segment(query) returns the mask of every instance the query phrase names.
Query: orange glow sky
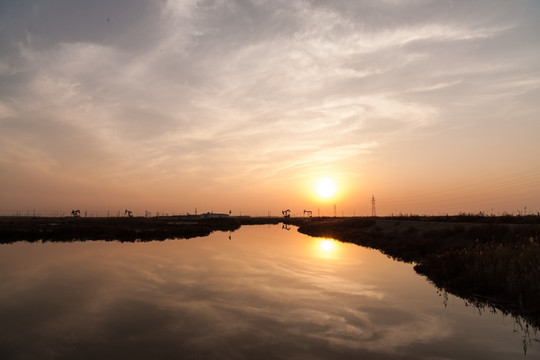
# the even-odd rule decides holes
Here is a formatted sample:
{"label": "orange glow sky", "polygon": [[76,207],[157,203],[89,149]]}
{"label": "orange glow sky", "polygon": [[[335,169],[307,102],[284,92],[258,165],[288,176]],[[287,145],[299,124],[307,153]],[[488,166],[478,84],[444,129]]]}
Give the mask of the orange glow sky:
{"label": "orange glow sky", "polygon": [[[316,215],[339,215],[371,215],[371,195],[375,195],[378,215],[405,213],[436,214],[467,212],[540,212],[540,3],[536,1],[366,1],[164,0],[28,1],[3,2],[0,8],[0,216],[35,211],[39,213],[77,209],[101,215],[127,208],[142,216],[144,211],[176,213],[213,211],[255,215],[280,215],[285,208],[300,216],[306,208]],[[328,200],[317,197],[314,188],[318,178],[334,178],[337,194]]]}

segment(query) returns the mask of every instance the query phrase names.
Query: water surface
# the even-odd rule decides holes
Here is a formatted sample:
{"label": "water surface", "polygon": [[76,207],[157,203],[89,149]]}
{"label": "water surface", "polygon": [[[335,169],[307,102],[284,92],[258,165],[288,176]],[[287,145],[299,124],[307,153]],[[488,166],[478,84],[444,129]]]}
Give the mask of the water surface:
{"label": "water surface", "polygon": [[[313,238],[275,226],[245,226],[230,235],[221,231],[204,238],[133,243],[95,241],[64,243],[18,243],[0,246],[0,359],[93,359],[118,357],[136,359],[161,358],[200,359],[497,359],[523,358],[523,336],[512,319],[499,314],[483,313],[451,295],[446,299],[424,278],[413,272],[412,265],[393,261],[377,251],[322,238]],[[540,344],[534,343],[527,350],[527,358],[537,358]]]}

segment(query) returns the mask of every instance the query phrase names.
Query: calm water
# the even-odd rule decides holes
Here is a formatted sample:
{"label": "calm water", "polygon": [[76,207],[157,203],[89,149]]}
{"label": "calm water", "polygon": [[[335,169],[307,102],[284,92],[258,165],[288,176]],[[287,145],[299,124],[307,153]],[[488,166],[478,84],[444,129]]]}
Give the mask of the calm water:
{"label": "calm water", "polygon": [[281,230],[281,226],[244,226],[229,238],[228,233],[219,232],[204,238],[143,243],[89,242],[0,245],[0,359],[95,359],[118,358],[144,359],[159,358],[195,359],[520,359],[539,358],[540,343],[532,341],[524,358],[521,332],[515,330],[513,319],[497,314],[483,313],[450,295],[446,301],[425,279],[414,272],[411,265],[393,261],[376,251],[349,244],[305,236],[294,231]]}

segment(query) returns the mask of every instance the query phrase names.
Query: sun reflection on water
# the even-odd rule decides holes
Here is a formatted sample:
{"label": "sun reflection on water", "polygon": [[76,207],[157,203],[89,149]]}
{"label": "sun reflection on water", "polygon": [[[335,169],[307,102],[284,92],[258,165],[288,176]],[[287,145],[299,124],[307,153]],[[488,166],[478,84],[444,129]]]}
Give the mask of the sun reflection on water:
{"label": "sun reflection on water", "polygon": [[328,239],[324,239],[320,241],[319,245],[321,249],[325,252],[329,253],[330,252],[334,249],[334,241]]}
{"label": "sun reflection on water", "polygon": [[333,239],[329,238],[316,238],[314,244],[314,250],[317,257],[334,258],[338,257],[339,249],[339,242]]}

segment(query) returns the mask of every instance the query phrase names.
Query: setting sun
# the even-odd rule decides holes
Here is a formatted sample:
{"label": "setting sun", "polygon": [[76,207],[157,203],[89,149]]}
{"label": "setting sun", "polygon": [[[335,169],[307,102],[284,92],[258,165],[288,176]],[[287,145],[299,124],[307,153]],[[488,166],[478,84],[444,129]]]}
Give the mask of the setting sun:
{"label": "setting sun", "polygon": [[328,178],[318,179],[315,188],[315,190],[318,196],[325,199],[329,198],[335,195],[337,188],[335,184],[333,179]]}

